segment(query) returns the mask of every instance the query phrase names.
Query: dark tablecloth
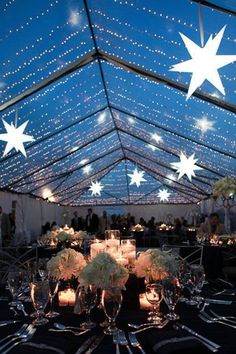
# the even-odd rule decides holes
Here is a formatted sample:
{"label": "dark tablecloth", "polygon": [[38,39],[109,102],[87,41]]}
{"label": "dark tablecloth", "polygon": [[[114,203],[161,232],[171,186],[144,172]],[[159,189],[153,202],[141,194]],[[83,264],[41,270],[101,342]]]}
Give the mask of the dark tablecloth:
{"label": "dark tablecloth", "polygon": [[[77,337],[70,333],[59,333],[47,331],[53,326],[53,322],[60,322],[66,325],[79,326],[84,319],[84,315],[74,315],[72,307],[59,307],[60,316],[55,319],[50,320],[49,325],[38,327],[34,336],[31,341],[37,343],[44,343],[62,349],[67,354],[73,354],[84,341],[94,333],[98,333],[103,330],[99,327],[85,335]],[[187,325],[196,331],[221,345],[223,347],[219,350],[219,354],[236,354],[236,349],[235,340],[236,330],[217,324],[207,324],[198,318],[198,309],[179,302],[175,311],[180,314],[182,323]],[[128,293],[124,298],[123,306],[117,320],[118,327],[129,331],[128,323],[139,323],[146,322],[147,315],[147,311],[138,309],[134,299],[138,291],[142,290],[142,282],[136,280],[136,284],[134,284],[135,278],[133,277],[128,285]],[[172,324],[170,324],[162,330],[157,329],[149,330],[137,335],[139,340],[147,354],[153,354],[153,345],[158,341],[175,336],[184,335],[188,334],[181,331],[173,330]],[[5,326],[0,328],[0,338],[2,338],[18,329],[24,323],[30,323],[31,319],[21,315],[14,317],[12,312],[7,304],[7,301],[0,301],[0,320],[11,319],[19,319],[21,322],[17,324]],[[110,354],[115,353],[115,347],[110,336],[106,336],[99,347],[94,352],[94,354]],[[19,354],[30,353],[34,354],[47,353],[51,354],[53,351],[24,346],[17,347],[10,352],[13,354]],[[211,309],[222,314],[230,313],[232,315],[236,316],[236,302],[231,305],[211,305]],[[103,311],[99,309],[92,310],[92,319],[97,322],[101,322],[105,319]],[[188,354],[200,354],[209,352],[194,348]],[[31,303],[26,303],[25,307],[28,312],[34,311]],[[164,313],[168,312],[163,301],[161,309]],[[127,349],[121,346],[121,354],[127,353]],[[131,348],[134,354],[140,351],[136,348]],[[183,354],[183,349],[178,354]],[[132,295],[132,285],[134,290]],[[161,353],[165,353],[162,348]],[[221,295],[220,298],[226,298]]]}

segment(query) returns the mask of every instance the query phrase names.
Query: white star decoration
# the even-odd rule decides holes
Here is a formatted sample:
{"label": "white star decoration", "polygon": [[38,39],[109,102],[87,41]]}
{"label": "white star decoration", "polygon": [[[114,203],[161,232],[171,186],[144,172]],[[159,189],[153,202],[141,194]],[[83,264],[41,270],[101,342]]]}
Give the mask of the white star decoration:
{"label": "white star decoration", "polygon": [[168,192],[167,189],[163,189],[158,192],[158,196],[160,199],[160,201],[168,201],[169,197],[171,193]]}
{"label": "white star decoration", "polygon": [[141,183],[142,182],[146,182],[146,181],[143,177],[145,172],[143,171],[138,171],[138,170],[136,167],[132,174],[128,174],[128,175],[131,179],[130,185],[136,184],[137,187],[139,187]]}
{"label": "white star decoration", "polygon": [[104,186],[102,186],[100,182],[96,181],[94,183],[93,181],[89,189],[90,192],[91,190],[92,194],[90,195],[95,196],[100,196],[101,194],[102,189],[103,191]]}
{"label": "white star decoration", "polygon": [[208,40],[204,47],[199,46],[183,34],[181,32],[180,35],[192,59],[173,65],[170,71],[193,73],[187,95],[187,99],[193,94],[196,89],[202,85],[205,80],[209,81],[216,88],[225,96],[225,91],[223,86],[219,75],[218,70],[219,69],[235,61],[236,61],[236,55],[218,55],[216,54],[220,45],[226,26],[224,26],[213,39],[211,34]]}
{"label": "white star decoration", "polygon": [[83,174],[87,174],[88,175],[92,170],[92,169],[91,165],[88,165],[84,167],[83,170]]}
{"label": "white star decoration", "polygon": [[152,139],[157,143],[162,143],[163,141],[162,137],[156,133],[152,133],[151,135],[151,139]]}
{"label": "white star decoration", "polygon": [[0,135],[0,140],[7,142],[3,155],[3,157],[7,155],[12,149],[15,149],[17,153],[19,150],[26,158],[26,152],[24,147],[24,143],[27,142],[31,142],[35,140],[32,136],[23,133],[28,123],[28,121],[24,122],[21,126],[17,127],[11,122],[9,125],[6,121],[2,120],[7,133],[1,134]]}
{"label": "white star decoration", "polygon": [[182,152],[181,151],[180,160],[181,161],[177,162],[171,163],[172,167],[177,170],[177,173],[179,173],[178,180],[183,176],[186,175],[191,182],[192,176],[195,176],[195,170],[202,170],[202,168],[194,164],[199,160],[194,158],[195,154],[192,154],[189,158]]}
{"label": "white star decoration", "polygon": [[215,121],[210,121],[205,117],[204,117],[200,119],[196,119],[196,123],[195,127],[201,130],[202,133],[206,133],[209,130],[213,131],[216,129],[213,127],[215,123]]}

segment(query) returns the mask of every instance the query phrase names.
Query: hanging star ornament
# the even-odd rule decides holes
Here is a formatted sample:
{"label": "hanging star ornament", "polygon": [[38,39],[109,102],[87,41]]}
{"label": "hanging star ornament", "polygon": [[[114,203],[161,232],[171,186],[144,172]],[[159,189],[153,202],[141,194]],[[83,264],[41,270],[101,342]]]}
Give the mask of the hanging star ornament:
{"label": "hanging star ornament", "polygon": [[93,193],[90,195],[95,196],[101,196],[101,191],[103,190],[104,186],[102,186],[100,182],[97,181],[93,182],[92,182],[90,187],[89,190],[90,191]]}
{"label": "hanging star ornament", "polygon": [[205,46],[201,47],[199,46],[183,34],[181,32],[180,35],[192,59],[173,65],[170,71],[183,72],[192,73],[192,75],[187,95],[187,99],[194,93],[196,89],[200,87],[206,79],[211,84],[216,88],[225,96],[225,90],[223,86],[219,75],[218,70],[219,69],[235,61],[236,61],[236,55],[218,55],[216,54],[221,43],[222,39],[226,26],[226,24],[217,34],[214,38],[211,34]]}
{"label": "hanging star ornament", "polygon": [[191,182],[192,176],[196,177],[195,172],[197,170],[201,170],[203,169],[199,166],[195,165],[195,163],[199,160],[194,158],[195,156],[195,154],[193,154],[189,157],[188,157],[182,152],[181,151],[180,157],[180,161],[178,162],[171,163],[171,166],[178,171],[176,172],[179,173],[178,177],[178,181],[182,176],[186,175]]}
{"label": "hanging star ornament", "polygon": [[167,189],[163,189],[158,192],[158,196],[160,199],[160,201],[168,201],[169,197],[171,193],[168,192]]}
{"label": "hanging star ornament", "polygon": [[216,129],[214,127],[215,121],[211,121],[209,120],[205,117],[204,117],[200,119],[196,119],[196,122],[195,127],[200,130],[203,134],[207,132],[208,130],[213,131]]}
{"label": "hanging star ornament", "polygon": [[27,142],[31,142],[35,140],[32,136],[23,133],[28,123],[28,121],[24,122],[21,126],[17,127],[11,122],[11,124],[9,124],[4,120],[2,119],[4,127],[5,127],[6,131],[6,133],[2,134],[0,134],[0,140],[7,142],[3,155],[3,157],[7,155],[12,149],[15,149],[17,153],[19,150],[26,158],[26,152],[24,147],[24,143]]}
{"label": "hanging star ornament", "polygon": [[140,187],[141,182],[146,182],[146,181],[143,177],[145,172],[143,171],[138,171],[138,170],[136,167],[132,174],[128,174],[129,177],[131,178],[130,185],[136,184],[137,187]]}

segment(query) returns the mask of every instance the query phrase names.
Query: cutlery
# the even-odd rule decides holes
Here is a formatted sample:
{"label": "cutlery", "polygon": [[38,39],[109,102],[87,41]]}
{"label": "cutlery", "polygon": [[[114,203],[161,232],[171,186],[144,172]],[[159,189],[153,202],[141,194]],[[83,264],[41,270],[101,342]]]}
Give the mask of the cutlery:
{"label": "cutlery", "polygon": [[28,313],[26,312],[23,304],[22,303],[18,303],[17,306],[17,310],[22,311],[25,317],[28,317]]}
{"label": "cutlery", "polygon": [[230,289],[226,289],[219,291],[213,294],[212,296],[216,296],[222,294],[224,294],[226,296],[232,296],[236,295],[236,292]]}
{"label": "cutlery", "polygon": [[204,300],[210,304],[216,304],[231,305],[232,303],[233,302],[228,300],[214,299],[206,298],[206,299]]}
{"label": "cutlery", "polygon": [[94,335],[93,336],[84,341],[80,347],[78,349],[75,354],[81,354],[90,347],[90,346],[96,338],[98,336]]}
{"label": "cutlery", "polygon": [[21,335],[27,327],[28,325],[29,324],[24,324],[20,329],[12,334],[11,334],[4,338],[0,340],[0,343],[4,342],[5,340],[12,337]]}
{"label": "cutlery", "polygon": [[123,330],[119,330],[119,337],[118,335],[119,340],[119,344],[120,344],[126,347],[129,353],[129,354],[133,354],[133,353],[128,343],[128,341]]}
{"label": "cutlery", "polygon": [[214,311],[210,310],[210,311],[214,316],[219,317],[226,319],[236,319],[236,317],[234,316],[221,316],[215,313]]}
{"label": "cutlery", "polygon": [[219,347],[221,346],[217,344],[205,337],[196,332],[187,326],[180,323],[176,323],[176,326],[186,331],[199,339],[203,340],[205,342],[211,346],[217,349],[221,348]]}
{"label": "cutlery", "polygon": [[28,333],[26,329],[27,334],[22,335],[22,337],[17,338],[17,342],[12,345],[3,352],[2,353],[2,354],[6,354],[10,351],[16,346],[22,343],[26,342],[31,339],[36,331],[36,328],[33,328],[31,325],[31,327],[28,331]]}
{"label": "cutlery", "polygon": [[223,321],[216,319],[213,318],[206,314],[205,315],[201,314],[200,314],[197,316],[205,322],[208,323],[217,323],[230,327],[234,329],[236,329],[236,325],[233,325]]}
{"label": "cutlery", "polygon": [[233,284],[223,279],[220,278],[216,279],[223,283],[228,285],[233,288],[235,286]]}
{"label": "cutlery", "polygon": [[70,329],[56,329],[50,328],[49,331],[56,332],[70,332],[74,334],[75,336],[79,336],[84,334],[85,333],[89,331],[89,329],[83,330],[85,331],[78,332],[78,331],[76,332]]}
{"label": "cutlery", "polygon": [[212,317],[212,319],[216,319],[225,321],[230,323],[236,325],[236,320],[229,319],[229,318],[225,316],[221,316],[215,313],[214,311],[210,310],[211,314],[216,317]]}
{"label": "cutlery", "polygon": [[5,321],[0,321],[0,327],[10,324],[13,324],[21,321],[17,320],[7,320]]}
{"label": "cutlery", "polygon": [[67,326],[63,325],[65,324],[60,323],[56,323],[58,322],[54,323],[53,325],[55,328],[63,330],[67,329],[76,330],[81,330],[79,331],[83,330],[79,327]]}
{"label": "cutlery", "polygon": [[119,335],[118,330],[117,332],[113,334],[113,343],[115,344],[116,348],[116,354],[120,354],[119,341]]}
{"label": "cutlery", "polygon": [[10,310],[14,312],[14,316],[17,316],[18,314],[18,313],[15,309],[14,307],[10,307]]}
{"label": "cutlery", "polygon": [[13,336],[13,338],[8,341],[0,347],[0,350],[1,354],[3,354],[2,351],[3,349],[13,342],[19,340],[17,339],[22,339],[27,337],[27,336],[30,332],[33,327],[32,325],[27,326],[27,328],[20,332],[22,333]]}
{"label": "cutlery", "polygon": [[173,343],[177,343],[192,340],[196,340],[200,342],[207,347],[210,351],[215,352],[219,351],[218,350],[218,349],[210,345],[201,339],[194,336],[188,336],[184,337],[175,337],[165,340],[163,340],[159,342],[154,346],[156,352],[160,347],[161,347],[168,344]]}
{"label": "cutlery", "polygon": [[29,346],[41,349],[49,350],[57,352],[59,354],[65,354],[65,352],[55,347],[51,346],[41,343],[26,342],[24,343],[19,344],[22,346]]}
{"label": "cutlery", "polygon": [[142,354],[146,354],[138,340],[137,341],[136,335],[130,332],[128,332],[129,339],[132,346],[135,347],[139,348],[139,350],[140,350]]}
{"label": "cutlery", "polygon": [[147,323],[143,323],[139,325],[137,324],[128,323],[128,326],[134,328],[135,329],[139,329],[146,326],[149,326],[153,323],[149,322]]}
{"label": "cutlery", "polygon": [[152,328],[161,329],[165,327],[169,322],[169,320],[166,320],[162,322],[163,323],[159,325],[151,324],[150,322],[150,326],[147,326],[143,328],[139,329],[135,331],[130,332],[134,334],[140,333],[144,331]]}
{"label": "cutlery", "polygon": [[105,336],[103,333],[102,334],[97,336],[97,337],[92,343],[89,349],[87,349],[87,351],[83,354],[91,354],[100,344]]}

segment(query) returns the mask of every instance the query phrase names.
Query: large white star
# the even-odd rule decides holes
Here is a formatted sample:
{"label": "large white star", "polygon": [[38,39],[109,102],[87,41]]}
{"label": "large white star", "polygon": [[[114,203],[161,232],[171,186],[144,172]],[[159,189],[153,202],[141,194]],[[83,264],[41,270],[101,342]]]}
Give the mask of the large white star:
{"label": "large white star", "polygon": [[171,193],[168,192],[167,189],[163,189],[158,192],[158,196],[160,199],[160,201],[164,201],[166,200],[167,202]]}
{"label": "large white star", "polygon": [[100,196],[101,194],[102,189],[103,191],[104,186],[102,186],[100,182],[96,181],[94,182],[92,182],[90,187],[89,190],[90,191],[93,193],[90,195],[95,196]]}
{"label": "large white star", "polygon": [[6,121],[2,120],[7,133],[1,134],[0,135],[0,140],[7,142],[3,155],[3,157],[7,155],[12,149],[15,149],[17,153],[19,150],[26,158],[26,152],[24,147],[24,143],[27,142],[31,142],[35,140],[32,136],[23,133],[28,123],[28,121],[24,122],[21,126],[17,127],[15,127],[13,123],[9,124]]}
{"label": "large white star", "polygon": [[209,130],[213,131],[216,129],[213,127],[215,123],[215,121],[211,121],[209,120],[205,117],[204,117],[200,119],[196,119],[196,122],[195,127],[201,130],[202,133],[206,133]]}
{"label": "large white star", "polygon": [[218,55],[216,54],[220,45],[226,26],[226,24],[218,33],[213,39],[211,34],[208,40],[204,47],[199,46],[183,34],[181,32],[180,35],[192,59],[173,65],[170,71],[193,73],[187,95],[187,99],[191,96],[196,89],[202,85],[205,80],[209,81],[212,85],[216,87],[221,93],[225,95],[225,91],[223,86],[219,75],[218,70],[219,69],[235,61],[236,61],[236,55]]}
{"label": "large white star", "polygon": [[128,174],[129,177],[131,178],[130,185],[136,184],[137,187],[139,187],[141,183],[142,182],[146,182],[146,181],[143,177],[145,172],[143,171],[138,171],[138,170],[136,167],[132,174]]}
{"label": "large white star", "polygon": [[191,182],[192,176],[195,176],[195,170],[202,170],[202,168],[194,164],[199,160],[194,158],[195,154],[192,154],[189,158],[182,152],[181,151],[180,157],[180,161],[178,162],[171,163],[172,167],[177,170],[177,173],[179,173],[178,180],[183,176],[186,175],[189,179]]}

